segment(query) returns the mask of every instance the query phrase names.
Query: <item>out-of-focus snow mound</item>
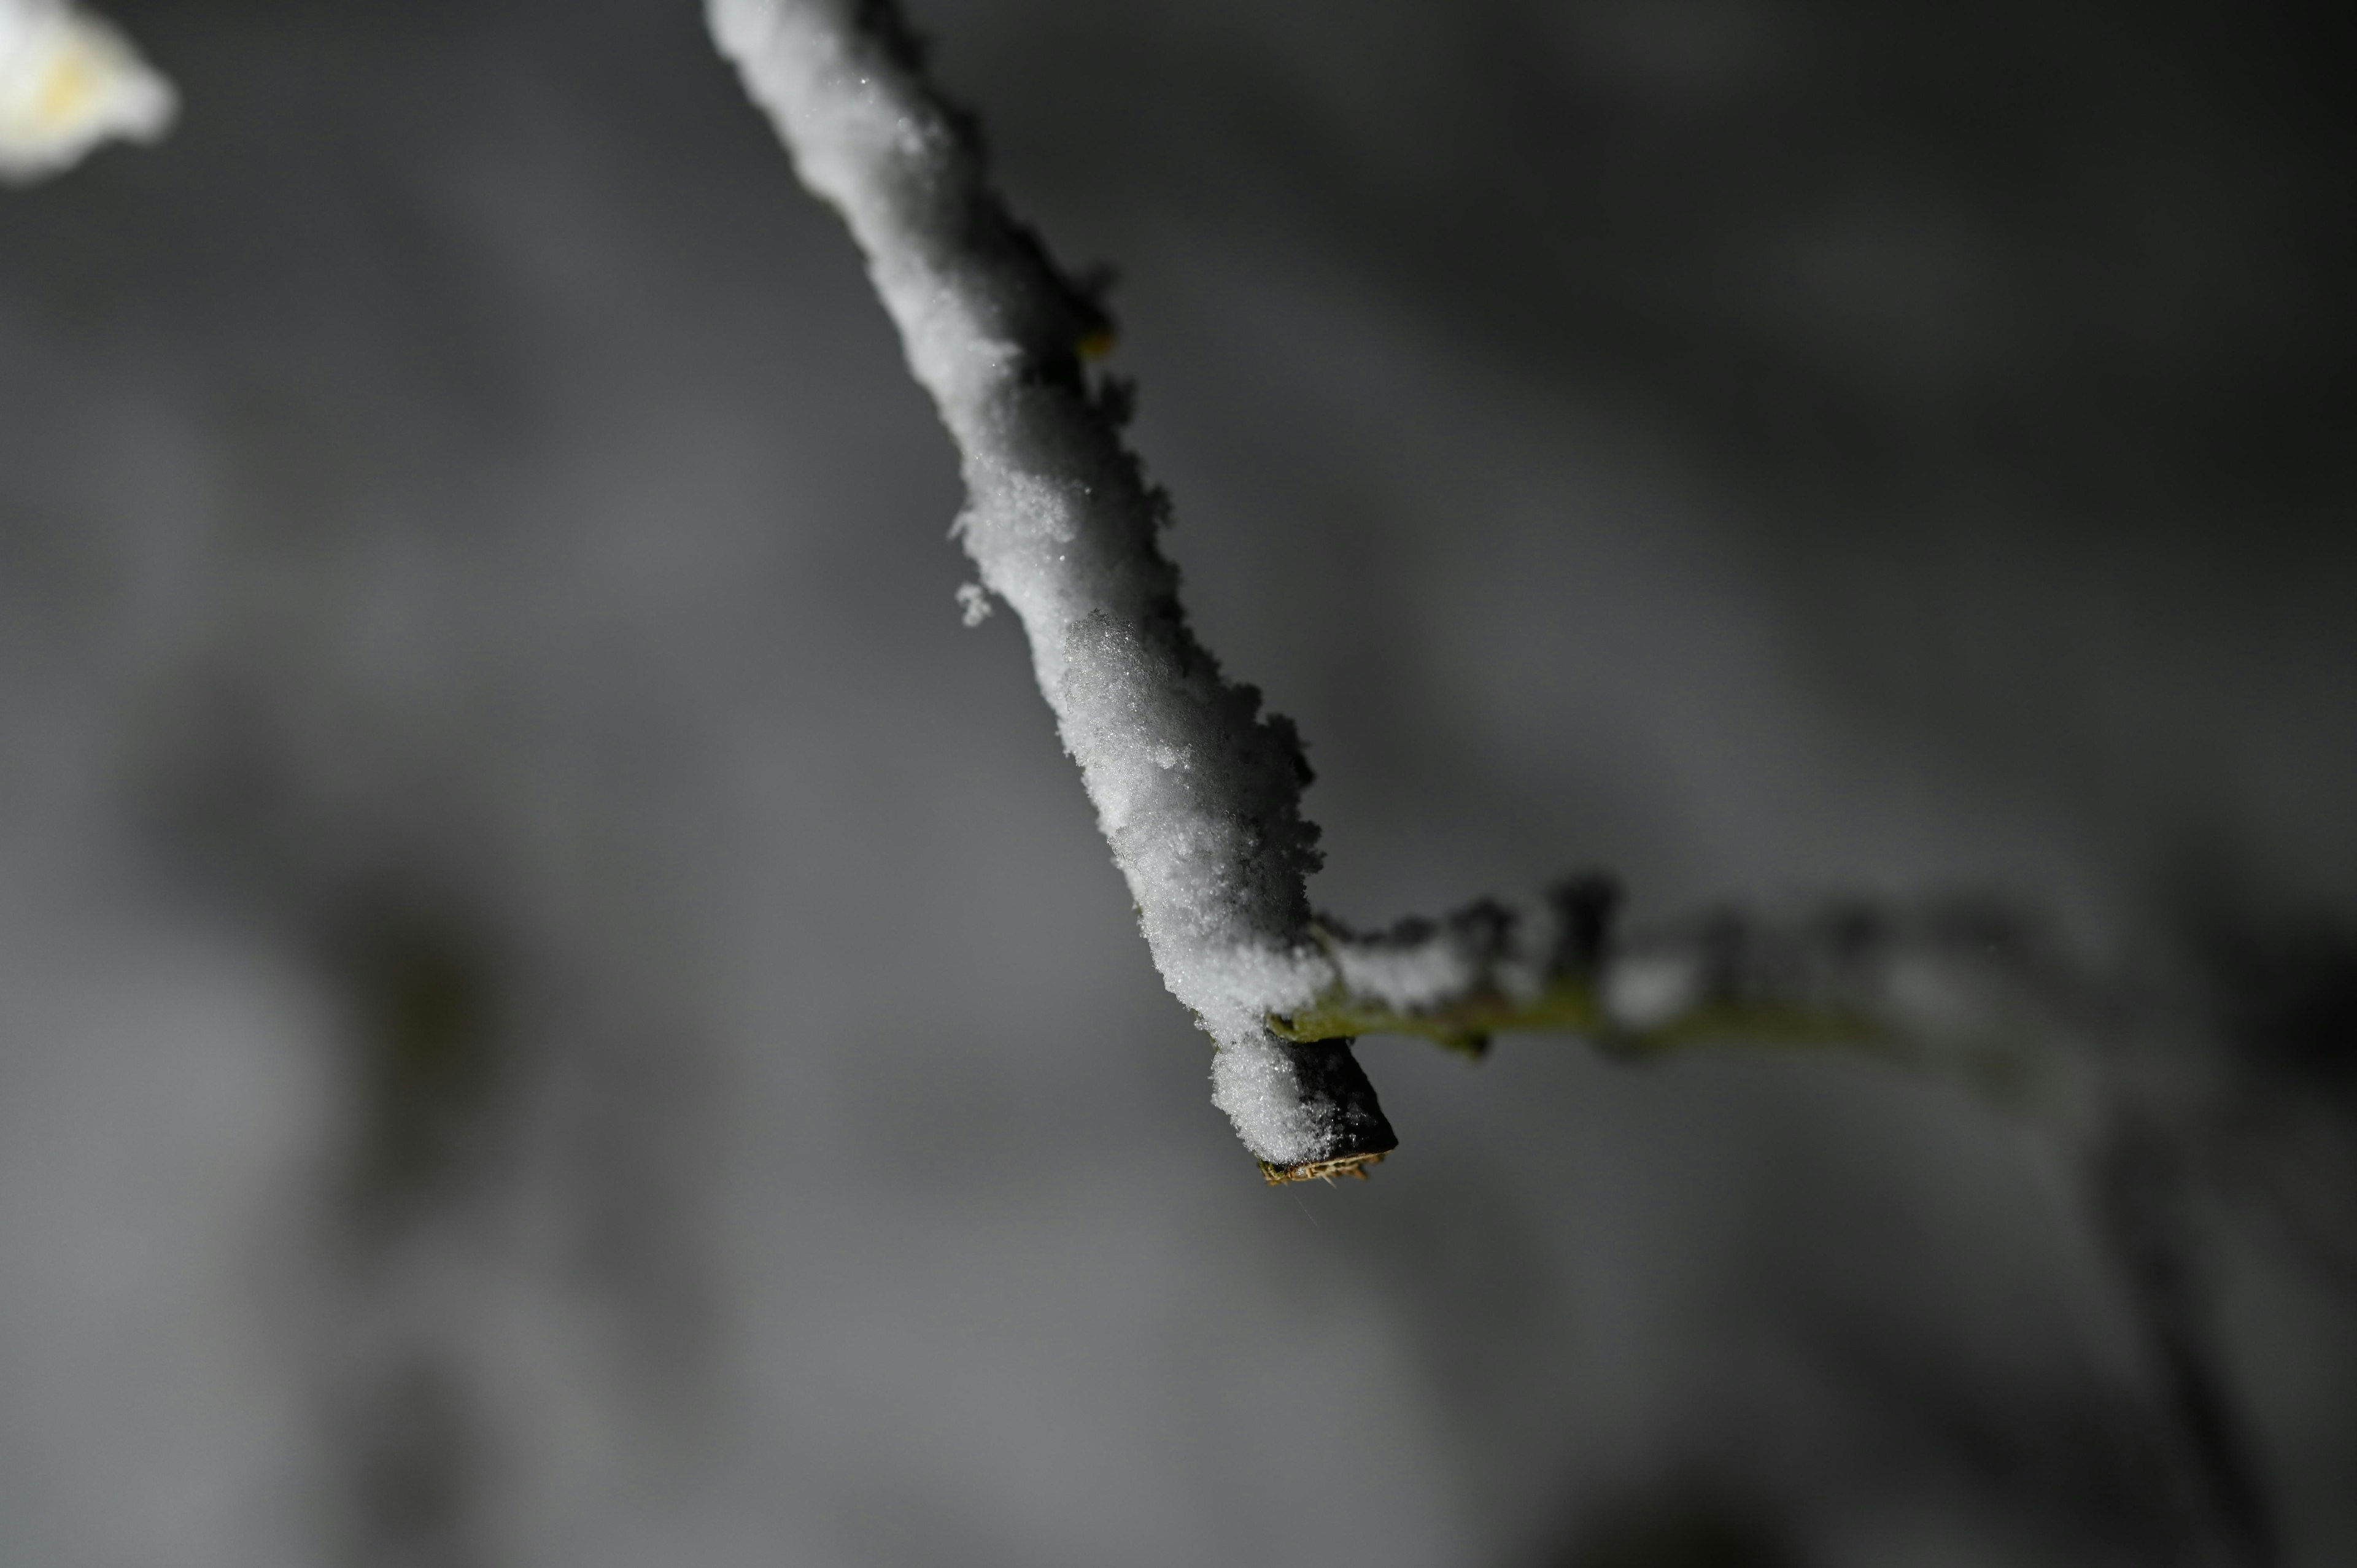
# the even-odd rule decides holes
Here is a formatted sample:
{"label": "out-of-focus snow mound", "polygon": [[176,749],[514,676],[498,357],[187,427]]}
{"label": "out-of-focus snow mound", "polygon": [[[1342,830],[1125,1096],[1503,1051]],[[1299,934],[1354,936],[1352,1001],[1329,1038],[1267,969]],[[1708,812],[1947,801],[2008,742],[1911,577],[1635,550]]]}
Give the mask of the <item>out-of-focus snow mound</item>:
{"label": "out-of-focus snow mound", "polygon": [[7,0],[0,5],[0,180],[21,184],[59,173],[109,140],[156,141],[168,130],[178,112],[177,96],[170,83],[143,59],[128,40],[103,19],[59,0]]}

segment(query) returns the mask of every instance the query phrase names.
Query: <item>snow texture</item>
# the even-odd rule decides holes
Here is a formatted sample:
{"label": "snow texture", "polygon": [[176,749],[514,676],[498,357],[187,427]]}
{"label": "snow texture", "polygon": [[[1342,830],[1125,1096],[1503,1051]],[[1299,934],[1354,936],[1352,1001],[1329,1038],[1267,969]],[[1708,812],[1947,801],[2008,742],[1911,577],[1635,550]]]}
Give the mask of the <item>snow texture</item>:
{"label": "snow texture", "polygon": [[[1274,1166],[1293,1167],[1388,1151],[1395,1140],[1345,1041],[1291,1045],[1270,1033],[1265,1017],[1303,1007],[1336,978],[1311,937],[1305,878],[1319,859],[1298,799],[1309,773],[1290,722],[1263,712],[1255,689],[1226,681],[1183,619],[1176,571],[1157,542],[1165,505],[1119,437],[1120,395],[1089,381],[1081,354],[1109,332],[1102,308],[1006,210],[990,185],[973,124],[926,81],[917,43],[889,5],[834,0],[710,0],[712,30],[784,141],[802,183],[842,214],[959,453],[970,503],[952,529],[978,568],[982,586],[1017,614],[1065,747],[1077,762],[1165,983],[1214,1039],[1213,1096],[1253,1153]],[[982,597],[959,596],[970,623]]]}
{"label": "snow texture", "polygon": [[177,113],[177,96],[170,83],[145,63],[123,35],[105,22],[58,0],[0,0],[0,181],[28,184],[69,168],[97,146],[113,138],[152,143],[167,134]]}

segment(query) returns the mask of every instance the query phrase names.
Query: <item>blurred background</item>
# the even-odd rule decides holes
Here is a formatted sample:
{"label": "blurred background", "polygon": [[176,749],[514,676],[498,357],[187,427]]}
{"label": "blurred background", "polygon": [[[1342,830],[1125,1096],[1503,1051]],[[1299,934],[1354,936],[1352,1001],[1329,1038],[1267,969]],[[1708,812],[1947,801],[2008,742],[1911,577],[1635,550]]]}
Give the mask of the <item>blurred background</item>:
{"label": "blurred background", "polygon": [[2174,1271],[2208,1377],[2255,1525],[2212,1520],[2182,1396],[2055,1144],[1966,1095],[1857,1064],[1709,1052],[1637,1070],[1561,1038],[1509,1038],[1478,1069],[1408,1040],[1361,1046],[1405,1145],[1367,1187],[1267,1190],[1208,1099],[1207,1044],[1161,989],[1008,617],[960,628],[955,466],[835,220],[807,199],[684,0],[122,0],[112,11],[186,95],[179,131],[0,202],[0,1554],[8,1568],[1290,1563],[1583,1568],[2357,1562],[2357,463],[2351,23],[2324,5],[2043,0],[1929,9],[1838,0],[917,0],[942,78],[984,113],[1011,197],[1071,263],[1113,263],[1140,450],[1177,499],[1176,555],[1204,639],[1309,738],[1329,908],[1368,923],[1599,865],[1624,878],[1640,918],[1727,901],[1976,892],[2027,908],[2090,971],[2127,976],[2212,1096],[2171,1122],[2182,1176]]}

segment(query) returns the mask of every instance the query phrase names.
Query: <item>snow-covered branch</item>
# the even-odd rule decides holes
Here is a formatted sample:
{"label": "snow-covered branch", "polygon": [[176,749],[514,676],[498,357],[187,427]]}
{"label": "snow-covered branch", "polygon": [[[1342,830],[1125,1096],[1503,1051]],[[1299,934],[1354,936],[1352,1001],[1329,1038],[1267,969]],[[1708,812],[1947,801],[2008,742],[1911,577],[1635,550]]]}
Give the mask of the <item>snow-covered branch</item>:
{"label": "snow-covered branch", "polygon": [[1082,355],[1109,333],[1099,304],[1007,210],[990,182],[975,125],[928,81],[918,45],[892,6],[876,0],[711,0],[714,33],[784,140],[803,182],[844,216],[960,455],[970,503],[955,527],[987,591],[1011,605],[1027,630],[1037,675],[1129,887],[1161,976],[1215,1040],[1214,1096],[1253,1153],[1279,1174],[1324,1174],[1355,1168],[1394,1146],[1393,1133],[1346,1042],[1299,1044],[1272,1033],[1266,1015],[1301,1010],[1328,986],[1331,968],[1311,939],[1306,878],[1319,858],[1298,800],[1309,774],[1292,725],[1262,710],[1257,691],[1228,681],[1185,622],[1174,569],[1157,543],[1166,504],[1119,435],[1125,401],[1116,387],[1092,384]]}
{"label": "snow-covered branch", "polygon": [[1561,882],[1543,899],[1514,905],[1484,898],[1439,920],[1407,919],[1383,932],[1357,932],[1323,919],[1312,930],[1332,969],[1328,987],[1306,1008],[1271,1019],[1279,1035],[1303,1041],[1378,1033],[1419,1035],[1475,1056],[1500,1032],[1546,1031],[1579,1034],[1619,1055],[1648,1058],[1706,1040],[1856,1051],[1967,1087],[1982,1098],[2051,1122],[2076,1123],[2087,1114],[2105,1003],[2006,910],[1961,899],[1901,909],[1854,902],[1827,904],[1781,920],[1722,910],[1628,935],[1618,928],[1616,889],[1599,877]]}
{"label": "snow-covered branch", "polygon": [[930,82],[918,44],[888,0],[711,0],[714,31],[780,134],[805,184],[843,214],[959,453],[970,503],[955,527],[982,579],[962,596],[978,617],[993,594],[1013,607],[1028,633],[1039,682],[1086,784],[1165,982],[1215,1039],[1214,1098],[1274,1179],[1357,1170],[1395,1141],[1349,1044],[1360,1033],[1405,1031],[1472,1049],[1507,1029],[1566,1029],[1635,1053],[1724,1036],[1863,1048],[2053,1109],[2078,1098],[2056,1014],[2015,948],[1954,912],[1899,918],[1850,908],[1778,927],[1725,916],[1624,940],[1607,883],[1575,880],[1521,908],[1484,900],[1450,917],[1361,936],[1312,915],[1305,881],[1320,859],[1299,799],[1309,774],[1290,723],[1262,712],[1257,691],[1228,681],[1189,628],[1158,537],[1167,504],[1120,437],[1126,401],[1116,385],[1092,381],[1084,358],[1110,331],[1100,304],[1008,211],[991,183],[975,124]]}
{"label": "snow-covered branch", "polygon": [[1361,1032],[1408,1032],[1477,1049],[1493,1032],[1564,1029],[1636,1054],[1726,1036],[1866,1049],[2069,1119],[2084,1097],[2084,1041],[2020,944],[1954,910],[1894,917],[1849,908],[1780,926],[1725,916],[1624,938],[1609,884],[1577,879],[1519,908],[1485,900],[1448,918],[1362,936],[1312,915],[1305,881],[1320,859],[1299,800],[1309,773],[1291,724],[1262,711],[1257,691],[1228,681],[1189,628],[1159,537],[1167,504],[1120,436],[1127,398],[1085,365],[1110,328],[1098,299],[1013,218],[992,185],[975,124],[930,82],[919,45],[889,0],[710,0],[713,30],[781,136],[805,185],[843,214],[959,453],[970,500],[955,529],[982,578],[961,596],[974,618],[1002,598],[1022,619],[1039,682],[1087,787],[1165,983],[1215,1039],[1214,1098],[1275,1180],[1358,1170],[1395,1142],[1349,1045]]}

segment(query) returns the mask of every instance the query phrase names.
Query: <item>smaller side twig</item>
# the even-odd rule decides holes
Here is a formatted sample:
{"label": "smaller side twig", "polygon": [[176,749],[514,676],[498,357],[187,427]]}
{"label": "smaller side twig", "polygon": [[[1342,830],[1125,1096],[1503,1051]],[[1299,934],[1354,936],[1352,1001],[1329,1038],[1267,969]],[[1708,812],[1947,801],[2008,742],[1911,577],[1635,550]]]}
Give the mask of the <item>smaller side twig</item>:
{"label": "smaller side twig", "polygon": [[2096,1004],[2018,921],[1983,906],[1952,903],[1900,911],[1846,902],[1781,921],[1723,911],[1629,935],[1619,930],[1617,892],[1607,879],[1589,875],[1561,882],[1539,899],[1518,905],[1481,899],[1440,920],[1406,920],[1381,932],[1359,932],[1329,918],[1314,927],[1328,981],[1307,1006],[1269,1018],[1276,1035],[1303,1042],[1383,1033],[1417,1036],[1478,1058],[1496,1034],[1530,1031],[1577,1034],[1615,1056],[1644,1059],[1710,1041],[1782,1049],[1848,1050],[1964,1084],[1985,1100],[2077,1123],[2092,1101],[2093,1068],[2085,1047]]}

